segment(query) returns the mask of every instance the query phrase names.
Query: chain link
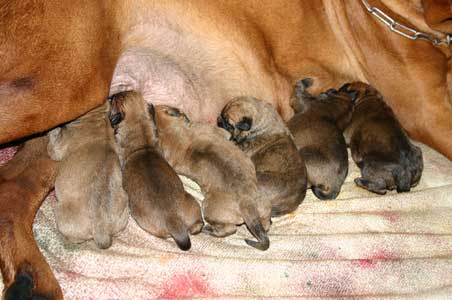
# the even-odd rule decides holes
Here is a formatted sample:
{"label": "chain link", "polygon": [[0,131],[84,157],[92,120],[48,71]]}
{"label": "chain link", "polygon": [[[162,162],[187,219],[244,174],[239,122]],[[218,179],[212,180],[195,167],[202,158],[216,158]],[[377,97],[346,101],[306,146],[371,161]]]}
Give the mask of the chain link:
{"label": "chain link", "polygon": [[423,40],[431,43],[436,46],[441,46],[443,45],[450,46],[452,42],[452,36],[448,35],[443,39],[441,39],[432,34],[415,30],[415,29],[399,23],[378,8],[370,5],[367,0],[361,0],[367,11],[370,13],[390,28],[390,30],[406,38],[413,40]]}

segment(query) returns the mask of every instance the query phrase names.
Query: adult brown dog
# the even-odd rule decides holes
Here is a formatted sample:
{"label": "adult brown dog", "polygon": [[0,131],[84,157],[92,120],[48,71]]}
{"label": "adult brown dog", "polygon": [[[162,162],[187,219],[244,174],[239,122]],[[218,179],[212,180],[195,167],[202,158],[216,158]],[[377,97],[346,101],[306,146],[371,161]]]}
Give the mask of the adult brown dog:
{"label": "adult brown dog", "polygon": [[[339,87],[340,83],[358,80],[367,81],[380,90],[402,124],[411,136],[426,143],[452,158],[452,106],[451,102],[452,76],[449,49],[437,47],[423,41],[411,41],[393,33],[384,25],[368,14],[360,1],[325,0],[321,1],[301,1],[297,0],[277,1],[268,0],[194,1],[137,1],[41,0],[4,1],[0,2],[0,109],[0,144],[34,133],[43,131],[73,119],[102,103],[112,87],[112,93],[124,89],[139,89],[150,101],[153,95],[167,104],[181,108],[193,119],[214,122],[221,109],[230,98],[242,95],[251,95],[274,104],[286,121],[293,115],[289,103],[292,86],[298,79],[310,76],[315,79],[314,94],[329,87]],[[384,0],[371,2],[401,22],[432,33],[425,20],[420,0]],[[444,30],[450,30],[448,18],[428,13],[437,5],[431,0],[423,0],[429,21],[445,23]],[[8,197],[1,197],[2,206],[14,207]]]}

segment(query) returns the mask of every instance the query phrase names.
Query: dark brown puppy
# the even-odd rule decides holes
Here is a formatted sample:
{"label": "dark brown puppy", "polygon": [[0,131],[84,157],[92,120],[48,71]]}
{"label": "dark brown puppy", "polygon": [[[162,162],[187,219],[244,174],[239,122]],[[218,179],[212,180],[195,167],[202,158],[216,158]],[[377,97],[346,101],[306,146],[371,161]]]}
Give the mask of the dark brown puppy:
{"label": "dark brown puppy", "polygon": [[387,190],[395,189],[399,192],[408,192],[412,186],[416,186],[422,176],[423,164],[421,149],[411,143],[402,127],[396,118],[391,108],[385,104],[381,94],[374,88],[364,82],[354,82],[347,87],[348,90],[355,90],[359,92],[350,126],[346,129],[345,134],[350,146],[353,159],[361,170],[362,177],[354,179],[357,185],[378,194],[385,194]]}
{"label": "dark brown puppy", "polygon": [[337,91],[332,89],[315,97],[305,90],[313,84],[313,79],[307,78],[297,82],[293,92],[292,101],[292,106],[295,111],[295,116],[286,124],[294,137],[295,143],[305,161],[308,175],[308,180],[314,194],[320,199],[324,200],[336,198],[340,191],[348,172],[348,155],[345,140],[342,133],[345,128],[350,121],[352,116],[353,106],[352,101],[353,93],[348,94],[344,89]]}
{"label": "dark brown puppy", "polygon": [[261,250],[266,250],[269,246],[269,240],[266,233],[269,229],[271,208],[270,203],[259,199],[255,169],[251,161],[232,143],[228,141],[229,135],[226,131],[211,125],[191,122],[188,117],[177,109],[167,106],[156,106],[156,121],[158,129],[160,144],[164,155],[177,172],[191,178],[199,184],[205,197],[202,206],[205,219],[209,224],[204,227],[204,232],[217,237],[223,237],[235,233],[238,225],[245,224],[258,242],[246,240],[248,244]]}
{"label": "dark brown puppy", "polygon": [[155,236],[162,238],[172,237],[181,250],[188,250],[191,246],[189,233],[194,234],[201,232],[203,225],[200,207],[194,198],[184,191],[183,184],[175,172],[159,153],[158,149],[153,106],[146,103],[141,95],[135,92],[122,92],[112,97],[111,102],[110,120],[116,131],[116,138],[119,144],[124,186],[129,198],[131,214],[141,228]]}
{"label": "dark brown puppy", "polygon": [[285,124],[272,105],[251,97],[238,97],[229,102],[223,109],[218,119],[217,125],[229,131],[233,140],[251,159],[255,167],[261,196],[261,200],[269,201],[272,205],[272,217],[280,216],[294,211],[304,199],[306,194],[307,180],[306,168],[303,159],[298,153],[289,131]]}
{"label": "dark brown puppy", "polygon": [[37,211],[48,192],[52,189],[58,169],[58,163],[49,158],[47,154],[48,136],[44,136],[31,139],[21,146],[16,155],[0,169],[0,198],[10,199],[8,205],[0,205],[0,267],[5,286],[2,299],[8,300],[37,299],[62,299],[62,292],[51,270],[34,239],[32,225]]}

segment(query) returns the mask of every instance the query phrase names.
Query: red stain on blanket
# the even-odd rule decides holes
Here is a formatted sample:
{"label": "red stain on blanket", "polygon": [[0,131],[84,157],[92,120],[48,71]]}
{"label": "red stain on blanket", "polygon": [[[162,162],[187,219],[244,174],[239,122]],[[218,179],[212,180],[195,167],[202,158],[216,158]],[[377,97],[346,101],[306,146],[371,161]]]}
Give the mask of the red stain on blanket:
{"label": "red stain on blanket", "polygon": [[163,285],[163,292],[160,294],[159,298],[171,299],[193,297],[196,296],[212,296],[213,294],[212,290],[209,285],[205,274],[195,273],[186,273],[184,274],[177,274],[172,276],[168,282]]}
{"label": "red stain on blanket", "polygon": [[374,254],[370,257],[365,259],[358,259],[353,261],[352,264],[355,266],[366,269],[367,268],[372,268],[374,267],[376,262],[378,261],[385,260],[390,260],[395,259],[393,255],[389,252],[386,250],[380,249]]}
{"label": "red stain on blanket", "polygon": [[395,212],[387,211],[382,211],[384,212],[379,212],[376,214],[381,216],[389,222],[392,223],[398,222],[400,218],[400,217],[399,213]]}

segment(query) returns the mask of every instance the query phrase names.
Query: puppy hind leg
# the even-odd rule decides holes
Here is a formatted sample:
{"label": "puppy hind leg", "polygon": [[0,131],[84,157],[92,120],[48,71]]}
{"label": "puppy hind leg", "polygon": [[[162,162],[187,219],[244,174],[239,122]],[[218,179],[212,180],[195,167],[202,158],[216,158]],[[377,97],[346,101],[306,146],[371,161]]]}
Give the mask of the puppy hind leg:
{"label": "puppy hind leg", "polygon": [[383,179],[378,179],[375,181],[371,181],[367,179],[363,178],[356,178],[354,181],[358,186],[363,188],[369,191],[382,195],[386,194],[386,184]]}
{"label": "puppy hind leg", "polygon": [[260,217],[257,210],[253,205],[242,210],[243,218],[247,227],[250,232],[257,240],[258,242],[246,239],[245,242],[249,245],[257,249],[264,251],[268,249],[270,245],[270,242],[266,231],[260,220]]}

